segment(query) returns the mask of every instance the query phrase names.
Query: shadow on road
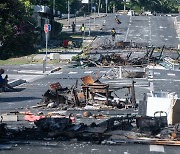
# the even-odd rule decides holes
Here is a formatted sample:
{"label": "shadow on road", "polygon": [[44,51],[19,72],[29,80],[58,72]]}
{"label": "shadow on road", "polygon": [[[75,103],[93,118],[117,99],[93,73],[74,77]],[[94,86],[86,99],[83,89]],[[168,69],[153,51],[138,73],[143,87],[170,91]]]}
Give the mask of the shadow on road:
{"label": "shadow on road", "polygon": [[38,97],[26,97],[20,96],[22,97],[8,97],[0,98],[0,103],[8,102],[12,102],[25,101],[31,100],[42,99]]}

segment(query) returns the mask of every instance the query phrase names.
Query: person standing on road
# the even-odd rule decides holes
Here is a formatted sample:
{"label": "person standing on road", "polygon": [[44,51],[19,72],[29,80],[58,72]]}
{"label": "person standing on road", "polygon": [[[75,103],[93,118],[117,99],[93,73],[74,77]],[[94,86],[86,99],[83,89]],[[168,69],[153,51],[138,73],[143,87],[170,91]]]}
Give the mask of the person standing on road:
{"label": "person standing on road", "polygon": [[81,34],[83,36],[85,36],[85,29],[84,22],[80,28]]}
{"label": "person standing on road", "polygon": [[4,73],[5,72],[4,69],[0,68],[0,89],[1,87],[3,91],[7,89],[6,88],[12,89],[13,90],[17,90],[15,89],[11,86],[8,84],[8,75],[7,75],[3,78],[2,76]]}
{"label": "person standing on road", "polygon": [[74,33],[75,32],[76,24],[73,22],[71,26],[72,26],[72,32]]}
{"label": "person standing on road", "polygon": [[115,39],[116,33],[115,28],[112,28],[111,33],[112,37],[112,41],[116,40]]}

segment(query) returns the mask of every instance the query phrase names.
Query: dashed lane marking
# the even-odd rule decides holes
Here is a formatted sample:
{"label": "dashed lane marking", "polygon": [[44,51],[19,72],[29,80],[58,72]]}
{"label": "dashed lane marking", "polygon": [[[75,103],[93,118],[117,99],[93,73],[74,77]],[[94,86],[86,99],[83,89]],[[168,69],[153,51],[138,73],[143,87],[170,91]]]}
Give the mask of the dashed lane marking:
{"label": "dashed lane marking", "polygon": [[170,76],[175,76],[175,74],[170,73],[166,74]]}
{"label": "dashed lane marking", "polygon": [[87,71],[83,72],[86,74],[90,74],[94,71]]}
{"label": "dashed lane marking", "polygon": [[55,72],[51,74],[57,74],[55,75],[61,74],[64,72]]}
{"label": "dashed lane marking", "polygon": [[100,71],[100,73],[106,73],[106,71]]}
{"label": "dashed lane marking", "polygon": [[154,74],[159,75],[161,73],[159,72],[154,72]]}
{"label": "dashed lane marking", "polygon": [[67,74],[77,74],[79,72],[70,72]]}
{"label": "dashed lane marking", "polygon": [[159,152],[164,153],[164,146],[154,145],[150,145],[149,148],[150,146],[150,151],[153,152]]}
{"label": "dashed lane marking", "polygon": [[180,80],[168,79],[149,79],[152,81],[169,81],[176,82],[180,82]]}
{"label": "dashed lane marking", "polygon": [[124,154],[131,154],[128,152],[124,152]]}

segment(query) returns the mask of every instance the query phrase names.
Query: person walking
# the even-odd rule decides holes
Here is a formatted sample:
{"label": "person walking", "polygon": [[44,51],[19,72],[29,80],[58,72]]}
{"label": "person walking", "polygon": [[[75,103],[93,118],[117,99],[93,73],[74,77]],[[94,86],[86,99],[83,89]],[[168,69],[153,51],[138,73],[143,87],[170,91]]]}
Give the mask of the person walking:
{"label": "person walking", "polygon": [[112,28],[111,33],[112,37],[112,41],[116,40],[115,39],[116,33],[115,28]]}
{"label": "person walking", "polygon": [[76,24],[73,22],[71,26],[72,26],[72,32],[74,33],[75,32]]}
{"label": "person walking", "polygon": [[85,29],[84,22],[80,28],[81,34],[83,36],[85,36]]}

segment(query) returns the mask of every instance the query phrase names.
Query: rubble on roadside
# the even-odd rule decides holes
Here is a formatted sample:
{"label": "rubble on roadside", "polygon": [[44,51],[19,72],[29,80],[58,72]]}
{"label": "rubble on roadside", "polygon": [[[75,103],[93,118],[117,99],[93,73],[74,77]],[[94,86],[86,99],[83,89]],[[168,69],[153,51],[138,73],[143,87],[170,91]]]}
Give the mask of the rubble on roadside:
{"label": "rubble on roadside", "polygon": [[[52,117],[48,115],[41,119],[35,120],[33,125],[30,127],[25,127],[17,128],[11,127],[6,124],[2,123],[0,125],[0,139],[11,140],[45,140],[48,138],[49,141],[57,140],[55,141],[68,141],[72,139],[76,139],[78,141],[90,141],[94,143],[103,144],[113,144],[117,145],[122,144],[146,144],[169,145],[173,145],[180,146],[180,124],[178,123],[172,126],[167,124],[167,119],[163,120],[161,119],[165,117],[160,116],[153,117],[133,115],[130,114],[105,118],[102,122],[96,123],[98,122],[93,122],[88,125],[82,122],[79,123],[75,121],[80,117],[78,117],[70,113],[69,117]],[[76,120],[72,120],[74,116]]]}

